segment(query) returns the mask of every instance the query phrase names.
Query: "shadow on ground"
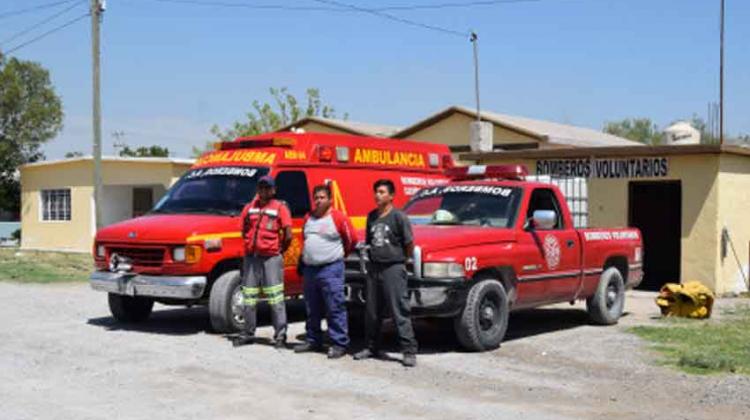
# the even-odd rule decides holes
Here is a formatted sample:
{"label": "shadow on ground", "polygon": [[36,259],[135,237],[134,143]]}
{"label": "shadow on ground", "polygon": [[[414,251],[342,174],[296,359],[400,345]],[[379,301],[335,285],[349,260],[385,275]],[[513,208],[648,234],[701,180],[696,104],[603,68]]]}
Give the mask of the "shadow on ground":
{"label": "shadow on ground", "polygon": [[[149,320],[142,323],[132,324],[122,323],[111,317],[102,317],[89,319],[87,324],[110,331],[129,331],[153,334],[188,335],[212,332],[206,307],[181,308],[161,307],[155,309]],[[590,324],[587,313],[577,308],[539,308],[515,312],[511,314],[509,325],[504,341],[521,340],[528,337],[582,327]],[[414,323],[420,354],[429,354],[455,352],[463,352],[455,337],[452,319],[416,319]],[[353,318],[350,324],[351,350],[356,351],[365,347],[362,314],[358,312],[350,312]],[[399,352],[396,333],[391,322],[387,319],[383,326],[383,340],[384,350],[391,352]],[[305,309],[302,301],[288,301],[287,306],[288,323],[305,323]],[[267,307],[260,306],[259,311],[259,328],[270,328],[270,312]],[[289,350],[294,344],[304,341],[304,333],[289,337]],[[258,344],[271,346],[270,340],[260,339]]]}

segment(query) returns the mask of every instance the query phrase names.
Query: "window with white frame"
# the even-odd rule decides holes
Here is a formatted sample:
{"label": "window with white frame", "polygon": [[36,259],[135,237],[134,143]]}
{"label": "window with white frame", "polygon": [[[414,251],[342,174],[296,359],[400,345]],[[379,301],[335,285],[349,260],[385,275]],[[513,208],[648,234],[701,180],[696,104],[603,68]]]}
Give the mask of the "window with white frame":
{"label": "window with white frame", "polygon": [[42,190],[41,193],[41,216],[43,221],[67,221],[71,220],[71,204],[70,189],[52,189],[50,190]]}

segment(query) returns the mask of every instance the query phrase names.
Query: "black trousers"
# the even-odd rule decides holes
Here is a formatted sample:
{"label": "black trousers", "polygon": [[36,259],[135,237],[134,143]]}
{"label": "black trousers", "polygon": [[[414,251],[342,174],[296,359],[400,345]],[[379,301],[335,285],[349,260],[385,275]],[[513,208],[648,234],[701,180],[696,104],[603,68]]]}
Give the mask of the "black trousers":
{"label": "black trousers", "polygon": [[410,316],[411,311],[407,285],[407,272],[404,263],[392,264],[381,264],[373,263],[368,267],[369,271],[366,283],[365,337],[368,348],[375,350],[381,349],[381,327],[387,311],[392,317],[397,331],[402,352],[415,355],[418,349]]}

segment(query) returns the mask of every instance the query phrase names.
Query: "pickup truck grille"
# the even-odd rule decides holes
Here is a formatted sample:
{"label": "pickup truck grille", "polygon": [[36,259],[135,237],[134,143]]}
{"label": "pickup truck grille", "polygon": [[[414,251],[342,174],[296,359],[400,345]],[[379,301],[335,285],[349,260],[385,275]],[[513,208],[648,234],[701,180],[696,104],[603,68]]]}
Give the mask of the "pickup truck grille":
{"label": "pickup truck grille", "polygon": [[[359,251],[353,251],[345,260],[345,276],[347,281],[363,281],[366,273],[361,270],[361,263]],[[414,263],[412,259],[406,260],[406,267],[409,278],[414,277]],[[369,259],[365,255],[364,260],[365,265],[369,262]]]}
{"label": "pickup truck grille", "polygon": [[126,247],[118,246],[114,247],[107,247],[109,257],[114,253],[126,257],[131,260],[134,266],[147,267],[153,268],[162,266],[164,261],[165,248],[157,247],[141,248],[143,247]]}

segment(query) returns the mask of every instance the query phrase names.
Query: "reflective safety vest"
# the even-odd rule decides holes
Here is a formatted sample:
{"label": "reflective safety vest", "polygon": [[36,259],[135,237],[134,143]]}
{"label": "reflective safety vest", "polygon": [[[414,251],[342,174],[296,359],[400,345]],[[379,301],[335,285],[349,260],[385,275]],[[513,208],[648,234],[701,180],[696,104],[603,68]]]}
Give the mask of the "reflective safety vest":
{"label": "reflective safety vest", "polygon": [[252,202],[245,206],[241,215],[242,225],[242,233],[246,253],[263,256],[272,256],[279,255],[281,250],[281,231],[285,228],[291,226],[291,216],[287,205],[282,201],[274,199],[270,200],[265,206],[260,207],[258,198],[255,198]]}

